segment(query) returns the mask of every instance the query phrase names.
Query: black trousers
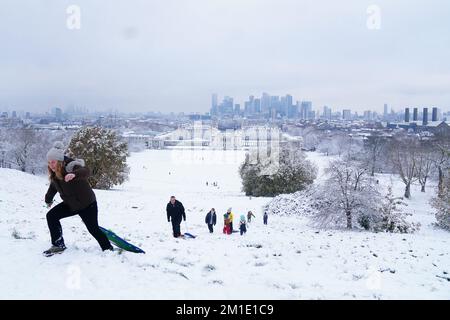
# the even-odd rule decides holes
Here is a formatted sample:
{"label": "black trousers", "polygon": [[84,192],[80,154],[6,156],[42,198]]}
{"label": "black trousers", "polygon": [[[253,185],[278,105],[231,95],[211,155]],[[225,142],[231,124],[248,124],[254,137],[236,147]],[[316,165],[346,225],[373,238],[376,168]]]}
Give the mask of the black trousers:
{"label": "black trousers", "polygon": [[246,233],[247,229],[246,231],[246,226],[245,225],[241,225],[240,228],[240,235],[244,235],[242,234]]}
{"label": "black trousers", "polygon": [[86,226],[89,232],[98,242],[102,250],[106,250],[111,248],[111,244],[105,234],[100,229],[98,225],[98,213],[97,202],[94,202],[85,209],[73,212],[70,209],[63,201],[50,210],[46,215],[48,226],[50,231],[52,244],[56,246],[65,246],[64,242],[62,228],[60,222],[61,219],[77,215],[79,215]]}
{"label": "black trousers", "polygon": [[171,220],[172,224],[173,232],[173,236],[175,237],[179,237],[181,234],[180,227],[181,221],[177,221]]}
{"label": "black trousers", "polygon": [[213,224],[208,224],[208,228],[211,234],[212,232],[213,234]]}

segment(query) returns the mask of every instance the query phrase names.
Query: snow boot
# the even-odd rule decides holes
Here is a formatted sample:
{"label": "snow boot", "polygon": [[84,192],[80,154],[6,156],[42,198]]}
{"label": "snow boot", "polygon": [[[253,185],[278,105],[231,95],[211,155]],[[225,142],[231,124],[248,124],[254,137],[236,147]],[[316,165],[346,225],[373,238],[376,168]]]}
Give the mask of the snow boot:
{"label": "snow boot", "polygon": [[55,254],[59,254],[63,252],[66,248],[65,246],[52,246],[51,248],[43,252],[44,256],[49,257],[54,255]]}

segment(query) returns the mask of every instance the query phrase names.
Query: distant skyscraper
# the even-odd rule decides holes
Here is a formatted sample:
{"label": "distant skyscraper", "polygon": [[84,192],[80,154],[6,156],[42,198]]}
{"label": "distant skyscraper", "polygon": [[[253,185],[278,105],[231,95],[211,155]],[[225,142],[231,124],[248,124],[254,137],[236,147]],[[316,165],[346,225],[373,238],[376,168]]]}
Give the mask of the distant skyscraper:
{"label": "distant skyscraper", "polygon": [[423,125],[427,125],[428,123],[428,108],[423,108]]}
{"label": "distant skyscraper", "polygon": [[211,115],[217,115],[218,113],[218,95],[216,94],[212,94],[211,109]]}
{"label": "distant skyscraper", "polygon": [[301,119],[307,120],[312,118],[312,102],[310,101],[302,101],[301,106]]}
{"label": "distant skyscraper", "polygon": [[291,95],[287,94],[285,98],[285,103],[283,112],[285,117],[286,116],[289,117],[290,110],[292,109],[293,103],[293,97]]}
{"label": "distant skyscraper", "polygon": [[261,114],[261,99],[255,99],[254,102],[255,113],[259,114],[260,112]]}
{"label": "distant skyscraper", "polygon": [[225,96],[222,103],[219,107],[219,113],[221,114],[225,114],[232,115],[234,111],[234,100],[232,97],[226,96]]}
{"label": "distant skyscraper", "polygon": [[235,115],[239,115],[241,111],[240,104],[235,104],[234,109],[234,113]]}
{"label": "distant skyscraper", "polygon": [[368,110],[364,111],[363,119],[366,121],[372,121],[373,119],[372,111]]}
{"label": "distant skyscraper", "polygon": [[351,110],[347,109],[344,109],[343,112],[343,120],[352,120],[351,114]]}
{"label": "distant skyscraper", "polygon": [[413,121],[418,121],[418,108],[414,108],[413,111]]}
{"label": "distant skyscraper", "polygon": [[433,122],[438,121],[438,109],[437,107],[433,107],[432,110],[432,120]]}
{"label": "distant skyscraper", "polygon": [[410,122],[410,110],[409,108],[405,108],[405,122]]}
{"label": "distant skyscraper", "polygon": [[384,104],[384,109],[383,118],[385,121],[388,117],[388,105],[386,104]]}
{"label": "distant skyscraper", "polygon": [[272,117],[274,117],[279,113],[281,113],[281,104],[279,96],[271,96],[270,99],[270,110]]}
{"label": "distant skyscraper", "polygon": [[331,120],[331,108],[330,108],[326,106],[324,106],[323,111],[323,118],[326,120]]}
{"label": "distant skyscraper", "polygon": [[264,115],[270,115],[270,110],[271,98],[269,94],[265,93],[263,93],[261,99],[261,113]]}
{"label": "distant skyscraper", "polygon": [[291,105],[291,106],[288,113],[288,117],[292,119],[298,118],[299,110],[298,101],[295,105]]}
{"label": "distant skyscraper", "polygon": [[54,111],[56,120],[61,121],[62,119],[62,110],[59,108],[55,108]]}

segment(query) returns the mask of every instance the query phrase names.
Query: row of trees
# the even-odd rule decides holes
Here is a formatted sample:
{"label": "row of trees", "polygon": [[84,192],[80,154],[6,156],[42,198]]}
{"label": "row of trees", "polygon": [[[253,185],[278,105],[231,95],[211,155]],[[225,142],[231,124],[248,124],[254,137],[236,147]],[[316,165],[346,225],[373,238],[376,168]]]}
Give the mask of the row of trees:
{"label": "row of trees", "polygon": [[426,140],[422,139],[418,136],[413,136],[402,133],[398,133],[391,135],[374,134],[363,138],[353,136],[342,132],[331,135],[325,135],[317,145],[317,150],[328,155],[333,155],[359,161],[365,165],[373,176],[377,173],[387,173],[398,174],[405,186],[404,198],[411,199],[411,185],[416,182],[420,183],[422,192],[426,192],[426,186],[430,179],[437,179],[439,191],[443,187],[445,172],[449,165],[449,158],[448,154],[449,146],[449,139],[445,137],[434,137]]}
{"label": "row of trees", "polygon": [[[436,217],[439,225],[450,229],[449,194],[450,142],[448,137],[423,137],[419,135],[410,135],[403,131],[387,134],[375,132],[371,135],[365,136],[357,136],[341,131],[327,132],[319,131],[312,127],[305,127],[299,132],[303,139],[303,147],[307,149],[315,149],[327,155],[334,156],[337,160],[331,162],[326,171],[328,178],[326,182],[319,187],[314,187],[312,203],[316,212],[315,221],[321,226],[339,225],[349,228],[360,227],[375,231],[404,232],[412,232],[418,228],[418,224],[408,222],[405,200],[412,197],[411,186],[416,183],[420,184],[422,192],[426,192],[428,182],[432,180],[437,181],[437,191],[432,203],[437,212]],[[404,186],[403,197],[395,197],[392,190],[392,185],[386,190],[380,187],[376,178],[378,173],[387,173],[398,175]],[[303,186],[294,191],[302,190]]]}
{"label": "row of trees", "polygon": [[38,131],[31,128],[22,128],[18,129],[0,129],[0,161],[1,167],[10,168],[34,174],[41,174],[47,172],[46,158],[46,154],[55,141],[62,141],[66,144],[70,138],[70,134],[65,131],[59,131],[55,132],[48,130],[44,130]]}
{"label": "row of trees", "polygon": [[315,211],[314,218],[319,227],[337,226],[351,229],[357,226],[372,231],[399,232],[403,233],[416,231],[420,225],[406,221],[409,214],[402,209],[406,204],[401,197],[395,197],[392,190],[392,186],[388,186],[388,191],[384,195],[376,179],[370,175],[370,168],[359,161],[339,159],[331,162],[326,171],[328,177],[324,184],[317,187],[313,195],[312,207]]}
{"label": "row of trees", "polygon": [[89,178],[92,187],[100,189],[109,189],[116,185],[123,183],[127,178],[129,173],[129,169],[126,164],[126,160],[128,155],[128,145],[114,131],[98,127],[85,127],[74,133],[66,131],[39,131],[32,128],[25,128],[0,131],[0,145],[1,167],[16,169],[33,174],[45,174],[47,171],[47,165],[46,154],[55,141],[62,141],[64,145],[69,145],[66,154],[71,157],[84,159],[86,164],[91,170],[93,175]]}

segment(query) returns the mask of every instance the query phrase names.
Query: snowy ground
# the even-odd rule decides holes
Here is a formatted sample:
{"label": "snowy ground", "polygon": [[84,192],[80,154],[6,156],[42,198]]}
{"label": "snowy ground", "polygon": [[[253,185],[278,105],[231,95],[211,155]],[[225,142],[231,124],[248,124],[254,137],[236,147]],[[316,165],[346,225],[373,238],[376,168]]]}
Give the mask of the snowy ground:
{"label": "snowy ground", "polygon": [[[99,205],[100,224],[113,230],[144,249],[146,254],[110,252],[102,253],[77,216],[62,221],[68,251],[47,259],[40,254],[49,247],[49,236],[45,219],[46,210],[42,205],[47,183],[46,177],[37,177],[11,170],[0,169],[0,299],[55,299],[311,299],[450,299],[450,282],[440,277],[450,277],[450,233],[433,228],[434,216],[427,202],[432,192],[422,194],[415,186],[409,208],[414,214],[413,220],[422,222],[422,228],[417,234],[407,235],[341,231],[320,231],[310,227],[308,218],[296,217],[270,216],[268,226],[263,226],[261,207],[271,200],[267,198],[248,198],[240,192],[241,185],[237,169],[244,156],[243,152],[167,150],[151,150],[140,153],[134,153],[129,160],[131,168],[130,180],[118,189],[110,191],[96,191]],[[198,239],[188,240],[171,238],[171,225],[166,221],[165,207],[171,195],[177,196],[187,209],[188,225],[182,224],[182,230],[198,235]],[[222,234],[222,214],[231,206],[236,217],[252,209],[256,216],[245,236]],[[218,213],[218,223],[214,234],[209,234],[203,218],[212,206]],[[326,164],[328,158],[315,154],[309,156],[322,167]],[[206,181],[211,183],[217,180],[219,187],[206,186]],[[382,176],[379,180],[384,184],[390,177]],[[401,194],[401,184],[394,189]]]}

